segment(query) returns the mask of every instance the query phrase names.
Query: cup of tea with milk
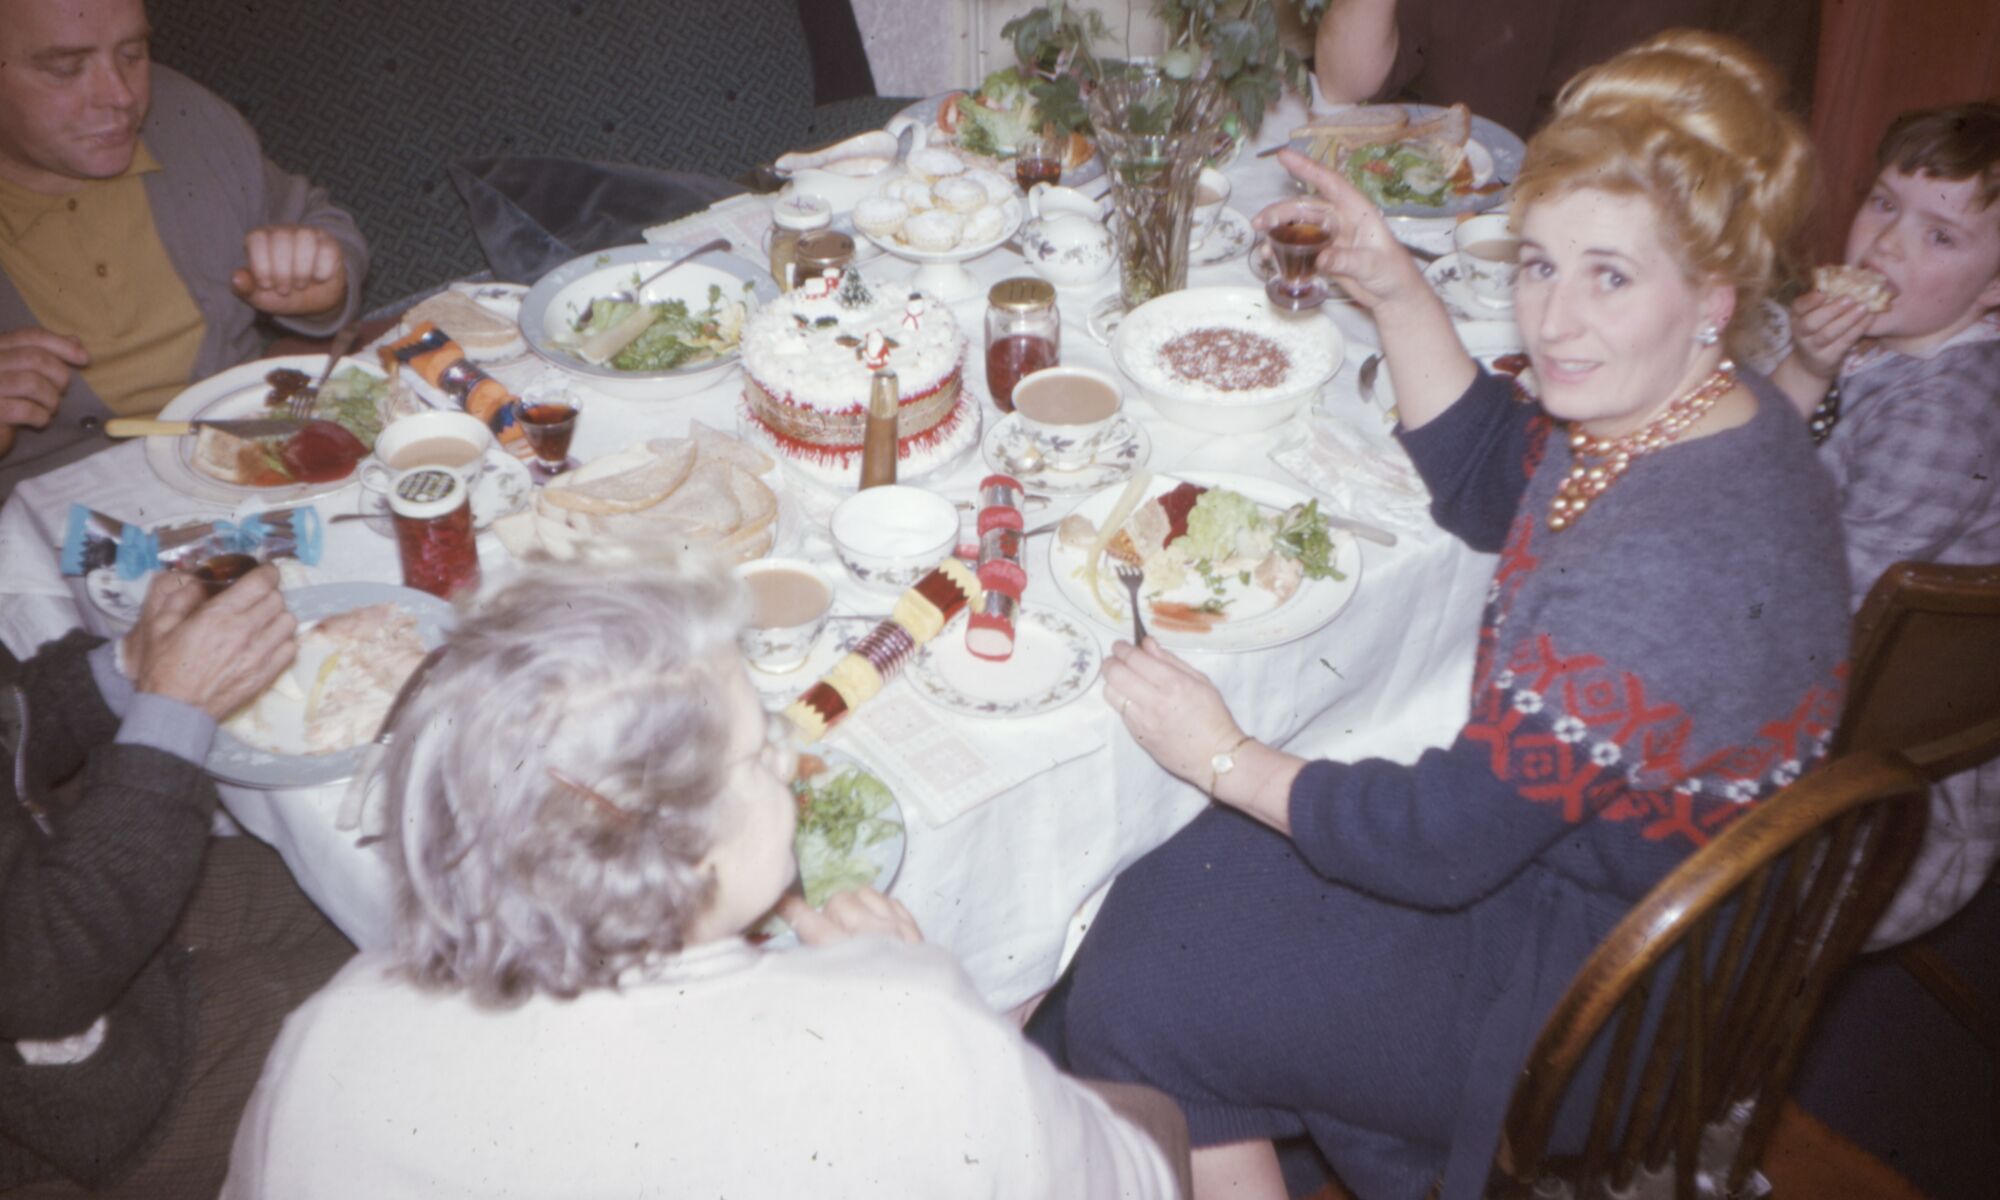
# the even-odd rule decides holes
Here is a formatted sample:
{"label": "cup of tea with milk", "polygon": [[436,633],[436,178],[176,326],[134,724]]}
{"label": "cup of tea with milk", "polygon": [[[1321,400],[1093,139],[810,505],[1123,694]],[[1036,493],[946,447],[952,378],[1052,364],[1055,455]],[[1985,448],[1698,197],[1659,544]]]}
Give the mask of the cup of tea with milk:
{"label": "cup of tea with milk", "polygon": [[376,438],[372,460],[361,465],[361,480],[368,489],[386,494],[400,474],[422,467],[440,468],[458,476],[470,491],[485,469],[485,453],[496,441],[485,422],[463,411],[436,410],[401,417],[387,424]]}
{"label": "cup of tea with milk", "polygon": [[1089,466],[1118,417],[1122,406],[1122,390],[1116,379],[1103,372],[1081,367],[1058,366],[1032,373],[1017,383],[1013,394],[1014,410],[1023,435],[1047,466],[1063,471]]}
{"label": "cup of tea with milk", "polygon": [[1469,218],[1459,223],[1454,232],[1454,243],[1461,271],[1475,296],[1484,303],[1497,308],[1513,307],[1521,238],[1511,230],[1506,214],[1492,213]]}
{"label": "cup of tea with milk", "polygon": [[739,635],[739,647],[752,668],[767,673],[786,673],[804,665],[825,629],[833,603],[833,590],[817,567],[805,560],[766,558],[739,566],[735,573],[748,592],[750,608],[748,621]]}

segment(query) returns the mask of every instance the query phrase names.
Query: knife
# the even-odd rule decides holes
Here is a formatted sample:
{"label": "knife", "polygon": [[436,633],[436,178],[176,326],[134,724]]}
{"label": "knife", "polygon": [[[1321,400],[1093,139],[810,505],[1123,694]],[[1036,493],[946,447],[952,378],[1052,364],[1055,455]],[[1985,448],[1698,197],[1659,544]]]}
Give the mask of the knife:
{"label": "knife", "polygon": [[218,420],[166,421],[154,419],[119,417],[106,421],[103,428],[107,435],[114,438],[149,436],[185,436],[205,426],[239,438],[252,439],[290,437],[305,427],[306,421],[288,418],[259,418]]}
{"label": "knife", "polygon": [[1352,533],[1358,537],[1389,547],[1397,545],[1399,540],[1396,534],[1390,531],[1369,523],[1330,512],[1323,505],[1319,511],[1329,526],[1342,529]]}

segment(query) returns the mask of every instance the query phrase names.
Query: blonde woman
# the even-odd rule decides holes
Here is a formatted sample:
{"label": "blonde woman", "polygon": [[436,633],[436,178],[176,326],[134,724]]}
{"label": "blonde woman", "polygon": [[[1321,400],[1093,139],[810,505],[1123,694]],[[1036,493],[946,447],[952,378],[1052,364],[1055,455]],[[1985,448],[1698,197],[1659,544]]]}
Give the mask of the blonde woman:
{"label": "blonde woman", "polygon": [[1086,1074],[1147,1081],[1179,1098],[1195,1140],[1196,1195],[1283,1195],[1272,1140],[1307,1134],[1363,1200],[1422,1196],[1442,1174],[1447,1198],[1478,1195],[1521,1056],[1580,961],[1637,897],[1720,828],[1816,761],[1839,709],[1846,630],[1842,556],[1833,498],[1798,416],[1768,382],[1730,361],[1729,348],[1774,284],[1809,195],[1809,153],[1802,129],[1774,107],[1779,85],[1768,67],[1731,40],[1681,31],[1661,35],[1571,81],[1554,120],[1530,145],[1512,205],[1523,248],[1516,310],[1537,383],[1533,401],[1467,358],[1442,307],[1373,207],[1331,173],[1293,155],[1286,166],[1319,189],[1337,236],[1319,264],[1374,312],[1398,391],[1404,444],[1429,483],[1439,524],[1499,560],[1482,624],[1468,721],[1455,741],[1410,763],[1305,761],[1242,731],[1201,672],[1154,644],[1117,647],[1105,693],[1142,747],[1220,803],[1119,879],[1071,970],[1030,1027],[1059,1060]]}

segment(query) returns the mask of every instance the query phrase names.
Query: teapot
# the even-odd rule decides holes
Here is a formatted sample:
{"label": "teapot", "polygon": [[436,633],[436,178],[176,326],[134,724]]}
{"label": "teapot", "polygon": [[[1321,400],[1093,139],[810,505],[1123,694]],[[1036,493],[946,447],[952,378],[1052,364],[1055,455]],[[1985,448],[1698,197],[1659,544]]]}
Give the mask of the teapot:
{"label": "teapot", "polygon": [[1030,267],[1056,287],[1078,287],[1096,282],[1108,272],[1116,259],[1111,231],[1103,223],[1104,209],[1101,203],[1074,189],[1040,183],[1031,188],[1027,199],[1031,217],[1020,229],[1017,240]]}

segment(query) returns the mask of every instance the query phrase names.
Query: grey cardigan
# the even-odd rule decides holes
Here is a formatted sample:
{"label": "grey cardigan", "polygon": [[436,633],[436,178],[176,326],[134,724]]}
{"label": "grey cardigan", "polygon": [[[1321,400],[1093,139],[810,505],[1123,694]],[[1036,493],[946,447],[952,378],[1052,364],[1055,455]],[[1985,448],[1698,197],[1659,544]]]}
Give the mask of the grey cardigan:
{"label": "grey cardigan", "polygon": [[[353,219],[334,205],[325,190],[282,170],[263,156],[254,132],[238,112],[217,96],[170,68],[152,66],[152,103],[140,136],[164,168],[145,177],[148,201],[164,247],[207,322],[205,335],[188,382],[204,378],[255,355],[261,345],[256,312],[229,289],[230,274],[244,262],[243,238],[253,228],[276,223],[313,225],[333,235],[342,247],[351,288],[343,312],[318,322],[280,321],[288,328],[308,336],[328,335],[356,315],[368,262],[365,243]],[[12,450],[0,459],[0,501],[20,480],[75,460],[108,444],[99,429],[109,410],[80,375],[75,375],[50,426],[42,430],[20,429]],[[37,320],[11,281],[0,271],[0,332],[33,326]]]}
{"label": "grey cardigan", "polygon": [[[0,1193],[31,1180],[59,1175],[96,1188],[125,1174],[147,1152],[188,1082],[195,1044],[195,985],[186,950],[170,944],[169,935],[197,879],[217,798],[213,784],[198,765],[150,747],[112,742],[120,726],[98,689],[85,655],[98,640],[74,632],[18,667],[0,647],[0,680],[18,676],[31,712],[30,770],[45,783],[83,769],[81,786],[67,804],[52,807],[53,837],[42,835],[13,796],[11,771],[0,771]],[[63,1066],[28,1066],[13,1045],[16,1040],[59,1038],[81,1032],[97,1014],[108,1014],[106,1042],[84,1062]]]}

